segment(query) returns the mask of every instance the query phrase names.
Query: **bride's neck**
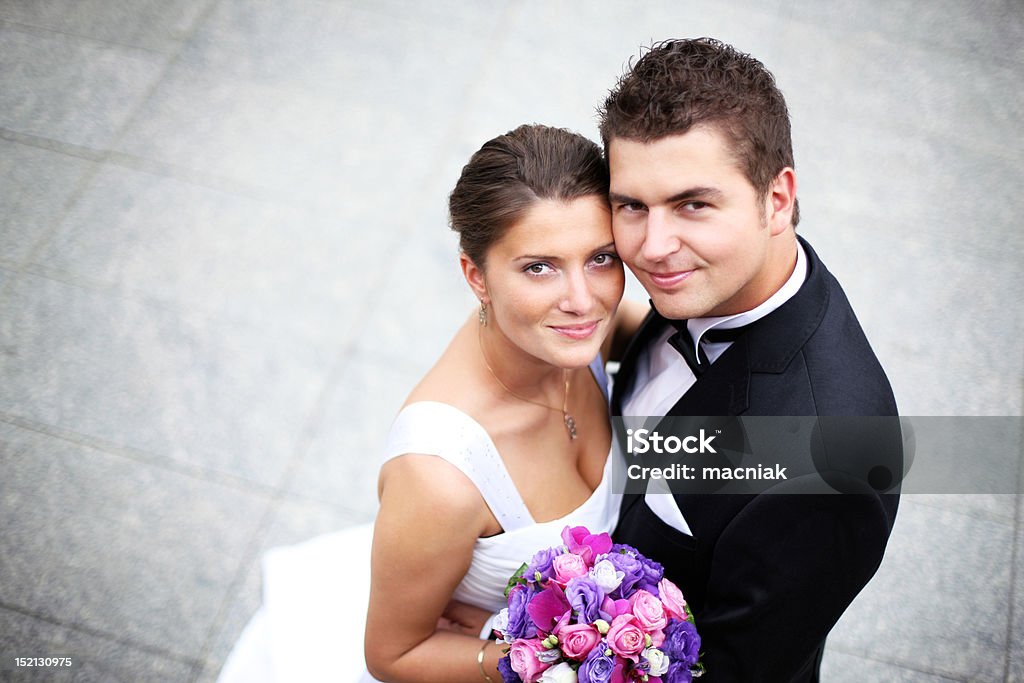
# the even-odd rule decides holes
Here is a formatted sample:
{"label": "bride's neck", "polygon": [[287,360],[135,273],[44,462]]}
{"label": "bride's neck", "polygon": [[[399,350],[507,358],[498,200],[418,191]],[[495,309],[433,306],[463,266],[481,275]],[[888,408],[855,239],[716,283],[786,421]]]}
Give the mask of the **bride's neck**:
{"label": "bride's neck", "polygon": [[481,360],[500,385],[522,396],[561,405],[565,391],[565,382],[570,372],[558,366],[543,361],[528,353],[509,339],[502,331],[493,327],[485,327],[478,330],[478,344],[481,354]]}

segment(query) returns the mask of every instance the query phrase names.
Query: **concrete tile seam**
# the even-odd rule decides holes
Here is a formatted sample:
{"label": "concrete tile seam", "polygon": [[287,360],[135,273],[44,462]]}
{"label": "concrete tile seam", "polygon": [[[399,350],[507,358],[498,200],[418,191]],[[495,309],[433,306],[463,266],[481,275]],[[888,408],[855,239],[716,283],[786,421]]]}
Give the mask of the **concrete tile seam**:
{"label": "concrete tile seam", "polygon": [[835,652],[901,668],[906,670],[945,678],[965,683],[976,683],[968,678],[963,678],[960,674],[940,669],[930,668],[921,668],[914,664],[900,661],[895,658],[885,658],[866,652],[840,646],[829,645],[827,641],[826,648]]}
{"label": "concrete tile seam", "polygon": [[38,36],[61,36],[93,44],[100,47],[114,48],[124,51],[138,52],[137,56],[154,62],[168,58],[167,54],[148,48],[109,41],[89,36],[56,29],[43,27],[0,18],[0,28],[6,28],[26,34]]}
{"label": "concrete tile seam", "polygon": [[[179,305],[148,293],[143,289],[131,287],[116,281],[102,280],[41,264],[29,263],[11,268],[11,273],[19,273],[52,281],[88,292],[106,295],[181,318],[201,323],[207,327],[215,327],[227,330],[241,330],[252,327],[253,323],[243,318],[227,318],[222,311],[195,304]],[[0,292],[0,308],[6,303],[4,292]]]}
{"label": "concrete tile seam", "polygon": [[110,152],[62,141],[0,127],[0,138],[13,143],[44,150],[93,162],[104,162]]}
{"label": "concrete tile seam", "polygon": [[101,438],[43,423],[4,411],[0,411],[0,421],[45,436],[164,470],[196,480],[217,485],[276,500],[288,495],[285,491],[235,475],[193,464],[186,464],[167,456],[151,453],[138,449],[121,445]]}
{"label": "concrete tile seam", "polygon": [[173,66],[178,62],[185,47],[201,26],[208,19],[218,0],[207,0],[206,6],[197,15],[192,25],[183,38],[176,51],[168,55],[158,76],[153,79],[147,90],[137,101],[134,111],[127,115],[108,143],[109,149],[117,149],[125,134],[132,128],[141,112],[145,110],[146,106],[152,98],[166,78]]}
{"label": "concrete tile seam", "polygon": [[[1024,590],[1024,581],[1022,581],[1021,565],[1024,561],[1022,522],[1024,518],[1024,495],[1018,495],[1016,509],[1015,532],[1013,536],[1013,548],[1011,554],[1009,585],[1008,620],[1003,671],[1004,679],[1008,681],[1014,662],[1012,645],[1015,630],[1024,630],[1024,614],[1018,614],[1016,607],[1019,597],[1024,605],[1024,596],[1020,596],[1016,593]],[[1024,467],[1020,469],[1019,481],[1024,485]],[[1024,659],[1024,649],[1018,652],[1017,657]],[[1017,621],[1023,622],[1018,626]]]}
{"label": "concrete tile seam", "polygon": [[264,544],[271,530],[273,521],[281,507],[281,500],[279,496],[268,505],[248,542],[242,552],[235,572],[225,591],[204,638],[203,643],[195,661],[204,662],[214,650],[218,636],[230,612],[235,597],[245,584],[249,568],[255,563],[259,563]]}
{"label": "concrete tile seam", "polygon": [[42,621],[60,627],[70,629],[89,636],[103,639],[146,653],[155,655],[195,667],[197,663],[201,665],[202,660],[191,657],[187,657],[180,654],[144,643],[93,627],[59,619],[44,613],[35,612],[0,600],[0,608]]}
{"label": "concrete tile seam", "polygon": [[[972,509],[955,510],[958,514],[981,521],[1000,523],[1010,525],[1016,527],[1019,522],[1017,514],[1011,516],[994,512]],[[937,510],[942,510],[946,511],[950,509],[932,502],[913,500],[913,504]],[[1014,495],[1020,497],[1022,494],[994,494],[997,495]],[[973,495],[971,494],[947,494],[950,495]],[[899,517],[897,512],[897,525]]]}

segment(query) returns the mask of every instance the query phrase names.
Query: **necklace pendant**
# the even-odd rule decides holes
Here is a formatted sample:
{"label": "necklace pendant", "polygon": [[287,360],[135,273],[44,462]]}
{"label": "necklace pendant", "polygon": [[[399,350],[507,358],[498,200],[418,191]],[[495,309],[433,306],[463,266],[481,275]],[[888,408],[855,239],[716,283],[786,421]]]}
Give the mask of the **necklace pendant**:
{"label": "necklace pendant", "polygon": [[564,421],[569,434],[570,439],[574,441],[577,437],[577,430],[575,421],[573,417],[569,413],[564,413]]}

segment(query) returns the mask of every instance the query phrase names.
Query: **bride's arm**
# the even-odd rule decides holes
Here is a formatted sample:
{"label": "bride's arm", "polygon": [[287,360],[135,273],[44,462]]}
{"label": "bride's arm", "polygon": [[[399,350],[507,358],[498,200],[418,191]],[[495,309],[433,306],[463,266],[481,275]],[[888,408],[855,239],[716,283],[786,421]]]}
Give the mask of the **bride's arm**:
{"label": "bride's arm", "polygon": [[[486,531],[491,516],[476,487],[455,467],[435,456],[407,455],[392,460],[382,468],[380,490],[381,504],[374,530],[371,588],[365,643],[366,660],[370,673],[380,680],[392,682],[470,681],[477,683],[483,679],[476,658],[484,642],[476,637],[435,628],[454,591],[469,567],[476,539]],[[494,645],[486,648],[484,668],[495,681],[501,679],[496,667],[499,651]]]}

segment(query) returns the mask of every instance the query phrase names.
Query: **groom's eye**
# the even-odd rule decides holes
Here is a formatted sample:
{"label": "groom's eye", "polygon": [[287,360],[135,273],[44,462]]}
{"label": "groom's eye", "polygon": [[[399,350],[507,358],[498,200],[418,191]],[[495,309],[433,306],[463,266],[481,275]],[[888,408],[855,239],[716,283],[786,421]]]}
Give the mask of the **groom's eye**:
{"label": "groom's eye", "polygon": [[629,213],[634,213],[642,211],[646,208],[642,203],[638,202],[628,202],[617,205],[617,209]]}

